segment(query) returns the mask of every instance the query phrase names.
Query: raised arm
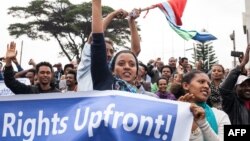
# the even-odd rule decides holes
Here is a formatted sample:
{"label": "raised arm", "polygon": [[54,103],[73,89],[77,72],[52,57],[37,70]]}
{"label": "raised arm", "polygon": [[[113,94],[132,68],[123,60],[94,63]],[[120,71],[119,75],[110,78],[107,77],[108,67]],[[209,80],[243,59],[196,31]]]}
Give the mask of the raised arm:
{"label": "raised arm", "polygon": [[6,63],[5,66],[10,67],[8,66],[12,66],[12,64],[11,64],[13,59],[16,58],[17,53],[16,52],[16,43],[15,42],[11,42],[11,43],[7,45],[7,50],[5,59]]}
{"label": "raised arm", "polygon": [[[102,13],[101,6],[101,0],[92,0],[92,15],[93,19],[92,24],[92,36],[93,40],[91,46],[91,72],[93,84],[93,88],[96,90],[108,90],[106,89],[108,88],[104,87],[104,82],[106,86],[107,84],[108,83],[109,89],[111,89],[112,79],[112,74],[108,67],[107,62],[106,48],[103,31],[102,16],[101,18]],[[101,71],[102,73],[99,72]]]}
{"label": "raised arm", "polygon": [[[103,20],[103,31],[104,31],[106,30],[108,26],[114,18],[124,19],[125,18],[128,16],[128,12],[124,11],[126,10],[120,9],[118,10],[116,10],[108,14]],[[92,32],[91,32],[88,38],[87,44],[88,43],[89,45],[92,41]]]}
{"label": "raised arm", "polygon": [[25,94],[31,92],[28,90],[30,90],[29,86],[27,86],[24,84],[18,81],[14,78],[14,73],[13,68],[11,62],[12,64],[12,59],[16,57],[16,46],[15,42],[11,42],[11,43],[7,45],[6,60],[6,62],[4,74],[4,81],[6,85],[13,93],[18,94]]}
{"label": "raised arm", "polygon": [[239,67],[240,65],[241,70],[243,70],[245,66],[248,62],[249,60],[250,46],[250,45],[248,45],[245,52],[243,59],[240,64]]}
{"label": "raised arm", "polygon": [[137,56],[138,56],[141,50],[140,43],[140,37],[138,33],[137,26],[135,25],[137,25],[135,20],[140,16],[141,11],[138,9],[133,9],[129,14],[128,23],[129,23],[131,38],[131,51]]}
{"label": "raised arm", "polygon": [[103,30],[105,31],[108,26],[110,23],[114,18],[123,19],[129,16],[128,18],[128,22],[130,30],[131,38],[131,51],[137,56],[138,56],[141,50],[140,45],[140,39],[137,28],[135,19],[136,20],[140,15],[140,10],[136,9],[134,9],[129,13],[122,9],[119,9],[112,12],[105,17],[103,21]]}
{"label": "raised arm", "polygon": [[30,65],[32,65],[32,68],[20,71],[14,74],[16,75],[13,77],[18,78],[25,77],[25,74],[31,70],[29,69],[35,69],[36,68],[36,64],[33,59],[29,59],[31,60],[27,63]]}
{"label": "raised arm", "polygon": [[92,33],[103,33],[103,26],[99,26],[102,25],[103,25],[102,15],[102,11],[101,0],[92,0]]}
{"label": "raised arm", "polygon": [[30,59],[28,63],[30,66],[31,64],[33,68],[36,68],[36,64],[34,60],[32,59]]}
{"label": "raised arm", "polygon": [[103,30],[105,31],[106,30],[108,26],[114,18],[121,19],[123,19],[127,17],[128,16],[128,12],[126,12],[126,11],[122,9],[117,9],[119,10],[116,10],[108,14],[103,20]]}
{"label": "raised arm", "polygon": [[249,61],[249,57],[250,45],[248,45],[246,49],[245,54],[242,61],[239,66],[237,66],[229,72],[228,76],[227,77],[223,82],[220,87],[221,89],[226,90],[231,90],[229,91],[233,90],[234,87],[238,77],[241,73],[245,66],[248,62]]}
{"label": "raised arm", "polygon": [[92,31],[89,36],[88,39],[88,41],[86,42],[82,51],[81,57],[81,61],[79,63],[77,70],[78,92],[79,91],[84,91],[93,90],[92,78],[91,71],[91,44],[93,38],[92,35],[93,31],[101,33],[103,32],[102,29],[99,24],[102,24],[101,4],[101,0],[93,0],[92,3],[93,16],[92,27]]}

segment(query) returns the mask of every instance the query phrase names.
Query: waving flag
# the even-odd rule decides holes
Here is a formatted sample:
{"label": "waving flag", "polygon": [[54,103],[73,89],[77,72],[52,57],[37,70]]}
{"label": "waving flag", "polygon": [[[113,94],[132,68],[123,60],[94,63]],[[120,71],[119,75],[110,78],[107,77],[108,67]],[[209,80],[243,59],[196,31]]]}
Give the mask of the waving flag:
{"label": "waving flag", "polygon": [[208,33],[200,33],[196,31],[189,31],[182,29],[181,28],[182,23],[181,19],[187,0],[168,0],[167,2],[163,2],[155,5],[157,7],[161,10],[167,19],[171,28],[179,35],[184,39],[187,40],[193,39],[201,42],[204,42],[217,39],[216,37]]}

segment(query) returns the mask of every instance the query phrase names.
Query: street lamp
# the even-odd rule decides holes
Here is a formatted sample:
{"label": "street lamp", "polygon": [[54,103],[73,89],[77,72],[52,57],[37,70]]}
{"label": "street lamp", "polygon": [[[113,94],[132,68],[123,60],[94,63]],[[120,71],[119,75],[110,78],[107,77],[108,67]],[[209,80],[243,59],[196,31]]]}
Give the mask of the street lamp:
{"label": "street lamp", "polygon": [[[233,51],[235,51],[235,32],[234,29],[232,34],[230,34],[230,38],[233,42]],[[234,68],[236,65],[236,57],[234,57]]]}

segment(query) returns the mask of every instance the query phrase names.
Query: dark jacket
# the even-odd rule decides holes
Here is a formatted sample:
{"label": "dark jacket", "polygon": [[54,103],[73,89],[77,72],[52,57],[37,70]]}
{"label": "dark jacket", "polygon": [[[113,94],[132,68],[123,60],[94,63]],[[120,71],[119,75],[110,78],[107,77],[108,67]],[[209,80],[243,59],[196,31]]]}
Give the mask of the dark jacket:
{"label": "dark jacket", "polygon": [[10,67],[5,67],[4,76],[4,81],[6,86],[15,94],[27,94],[44,93],[48,93],[59,92],[61,91],[55,88],[56,87],[51,87],[51,89],[45,91],[41,89],[40,85],[39,84],[37,85],[26,85],[20,82],[14,78],[14,71],[12,66],[8,66]]}
{"label": "dark jacket", "polygon": [[234,90],[235,85],[237,81],[238,77],[241,73],[240,67],[238,65],[237,67],[230,71],[229,75],[227,77],[223,82],[220,87],[220,93],[222,96],[222,101],[223,99],[222,106],[223,110],[227,113],[231,121],[232,125],[246,124],[250,124],[250,115],[249,117],[250,112],[246,108],[243,101],[240,99]]}
{"label": "dark jacket", "polygon": [[161,73],[158,69],[156,70],[152,69],[154,68],[154,66],[150,64],[149,63],[147,67],[148,69],[147,68],[148,74],[151,78],[151,82],[152,84],[155,83],[156,83],[156,82],[161,76],[160,77]]}
{"label": "dark jacket", "polygon": [[106,55],[106,47],[103,33],[93,33],[92,36],[93,37],[93,41],[91,45],[91,72],[93,83],[93,89],[96,90],[111,90],[113,89],[112,86],[115,82],[115,79],[112,74],[107,64]]}

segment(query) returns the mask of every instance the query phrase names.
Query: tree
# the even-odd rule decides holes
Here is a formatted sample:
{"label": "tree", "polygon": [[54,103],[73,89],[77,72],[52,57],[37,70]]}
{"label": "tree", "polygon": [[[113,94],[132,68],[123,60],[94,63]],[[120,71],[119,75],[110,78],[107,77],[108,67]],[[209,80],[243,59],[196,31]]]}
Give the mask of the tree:
{"label": "tree", "polygon": [[[8,14],[21,19],[25,19],[23,23],[17,23],[11,24],[8,28],[10,35],[17,38],[23,35],[27,35],[30,39],[41,39],[48,42],[52,37],[56,39],[61,49],[60,55],[65,55],[70,62],[74,59],[80,60],[80,54],[87,39],[91,32],[91,2],[85,2],[81,4],[77,4],[75,5],[69,2],[69,0],[58,0],[54,1],[48,0],[32,0],[27,7],[21,7],[17,6],[9,8]],[[128,22],[120,19],[115,19],[108,27],[105,36],[111,38],[116,45],[123,46],[129,41],[129,29]],[[103,6],[103,16],[105,16],[111,12],[115,10],[110,7]]]}
{"label": "tree", "polygon": [[[218,58],[215,55],[215,51],[213,49],[212,41],[203,42],[199,42],[197,41],[195,46],[197,47],[194,50],[194,54],[192,54],[192,57],[194,60],[195,61],[191,63],[195,64],[195,62],[201,60],[203,62],[202,66],[202,70],[207,71],[209,71],[210,70],[212,65],[218,62],[216,59]],[[204,28],[202,31],[203,32],[207,32]]]}
{"label": "tree", "polygon": [[218,58],[216,57],[215,56],[215,51],[213,50],[213,46],[211,40],[210,42],[200,43],[201,42],[197,43],[196,44],[196,58],[193,54],[193,59],[198,60],[196,61],[201,60],[203,63],[202,69],[204,70],[208,70],[206,71],[210,70],[211,66],[219,61],[215,60]]}

